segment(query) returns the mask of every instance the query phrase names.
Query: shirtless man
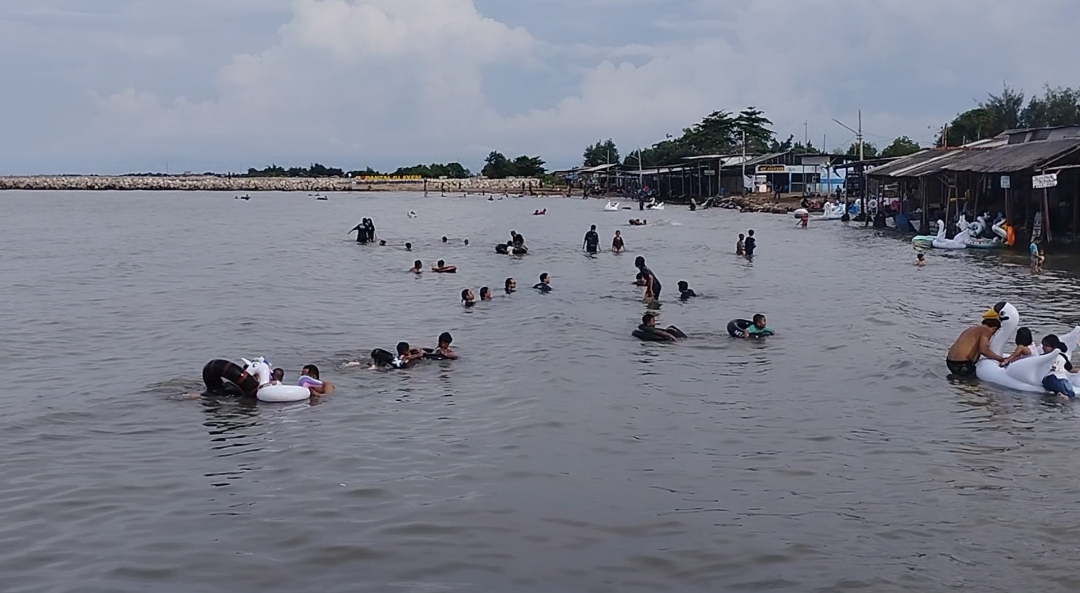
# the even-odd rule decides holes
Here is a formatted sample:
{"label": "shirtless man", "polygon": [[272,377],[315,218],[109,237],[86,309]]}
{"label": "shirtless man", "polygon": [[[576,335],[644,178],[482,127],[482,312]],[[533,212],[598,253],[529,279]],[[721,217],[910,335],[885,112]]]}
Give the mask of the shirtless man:
{"label": "shirtless man", "polygon": [[981,324],[967,329],[959,336],[947,354],[946,364],[952,374],[962,377],[971,377],[976,375],[976,364],[981,356],[994,360],[1000,363],[1005,359],[990,350],[989,342],[992,335],[1000,329],[1002,320],[999,312],[996,307],[985,312],[982,316],[983,320]]}

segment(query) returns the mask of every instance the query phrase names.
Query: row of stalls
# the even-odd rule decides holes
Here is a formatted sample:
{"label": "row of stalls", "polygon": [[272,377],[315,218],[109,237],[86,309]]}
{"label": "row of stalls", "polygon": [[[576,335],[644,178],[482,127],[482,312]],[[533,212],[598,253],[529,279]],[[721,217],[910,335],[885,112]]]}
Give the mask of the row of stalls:
{"label": "row of stalls", "polygon": [[800,193],[829,195],[842,192],[845,185],[843,165],[854,159],[846,155],[806,154],[785,151],[761,155],[708,155],[685,157],[680,164],[646,169],[636,169],[617,163],[612,163],[555,172],[556,182],[565,185],[569,191],[575,189],[591,194],[614,193],[628,196],[638,192],[655,192],[660,199],[674,201],[751,193]]}
{"label": "row of stalls", "polygon": [[[918,226],[921,234],[932,234],[937,220],[956,221],[962,213],[970,219],[985,212],[993,217],[1000,213],[1018,230],[1017,237],[1025,246],[1035,230],[1040,237],[1055,243],[1077,243],[1080,222],[1080,126],[1011,130],[996,137],[955,148],[928,149],[867,168],[865,172],[867,194],[888,207],[890,215],[903,214]],[[955,227],[949,223],[950,234]]]}

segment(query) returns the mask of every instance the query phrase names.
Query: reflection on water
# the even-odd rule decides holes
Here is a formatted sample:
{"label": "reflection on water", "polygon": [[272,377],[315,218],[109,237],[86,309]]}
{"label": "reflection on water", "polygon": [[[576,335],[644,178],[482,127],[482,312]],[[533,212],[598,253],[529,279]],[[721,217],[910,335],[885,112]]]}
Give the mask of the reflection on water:
{"label": "reflection on water", "polygon": [[[927,267],[916,269],[911,245],[887,233],[823,222],[795,230],[787,217],[673,209],[643,228],[602,212],[603,201],[352,195],[320,201],[292,195],[258,194],[247,203],[214,194],[0,194],[9,225],[0,236],[1,364],[11,380],[0,432],[3,507],[0,514],[0,566],[7,590],[445,591],[468,590],[933,590],[956,587],[993,591],[1077,589],[1069,554],[1080,530],[1074,517],[1076,409],[981,383],[948,381],[943,356],[955,336],[993,302],[1009,299],[1038,337],[1080,323],[1074,302],[1080,259],[1051,253],[1046,274],[1031,276],[1023,254],[929,252]],[[287,406],[185,395],[201,390],[200,371],[207,359],[267,355],[295,381],[303,364],[315,363],[338,387],[335,395]],[[691,336],[680,345],[643,343],[629,337],[645,309],[631,282],[638,253],[670,288],[685,278],[702,297],[663,303],[658,325],[678,325]],[[403,340],[430,348],[448,330],[463,359],[392,373],[347,364]],[[779,335],[763,341],[730,340],[725,324],[763,312]],[[522,290],[465,311],[457,300],[462,288],[497,287],[511,276]],[[589,224],[597,224],[605,246],[620,228],[629,253],[582,256],[579,243]],[[347,229],[371,216],[386,247],[348,242]],[[493,253],[511,227],[527,236],[530,255],[512,258]],[[752,227],[760,240],[754,262],[733,255],[735,236]],[[413,259],[459,266],[457,275],[408,275]],[[552,274],[554,292],[541,296],[528,288],[543,271]]]}

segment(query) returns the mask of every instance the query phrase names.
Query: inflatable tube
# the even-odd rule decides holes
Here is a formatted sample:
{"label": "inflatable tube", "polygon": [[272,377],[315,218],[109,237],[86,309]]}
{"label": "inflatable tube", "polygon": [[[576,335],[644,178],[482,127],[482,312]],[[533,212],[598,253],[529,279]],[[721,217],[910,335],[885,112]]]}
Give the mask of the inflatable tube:
{"label": "inflatable tube", "polygon": [[604,208],[604,211],[616,211],[620,210],[620,202],[614,202],[608,201]]}
{"label": "inflatable tube", "polygon": [[528,249],[524,246],[516,246],[510,251],[514,255],[524,255],[528,253]]}
{"label": "inflatable tube", "polygon": [[270,403],[282,403],[303,401],[309,399],[311,395],[310,390],[306,387],[286,385],[279,383],[271,383],[272,374],[269,362],[264,358],[260,357],[250,361],[243,359],[246,365],[245,372],[257,378],[259,387],[256,396],[258,400]]}
{"label": "inflatable tube", "polygon": [[763,332],[747,335],[746,330],[753,326],[753,322],[745,319],[736,319],[730,321],[727,325],[727,329],[729,336],[739,338],[749,337],[752,338],[761,338],[774,335],[770,329]]}
{"label": "inflatable tube", "polygon": [[838,202],[834,204],[831,202],[826,202],[823,207],[823,214],[819,216],[814,217],[814,220],[840,220],[843,216],[846,210],[844,204]]}
{"label": "inflatable tube", "polygon": [[259,386],[258,379],[247,372],[240,366],[227,360],[216,359],[208,362],[204,367],[202,373],[204,383],[207,389],[207,393],[211,395],[226,395],[248,397],[255,397]]}
{"label": "inflatable tube", "polygon": [[424,359],[438,361],[451,360],[443,355],[430,348],[423,348],[423,355]]}
{"label": "inflatable tube", "polygon": [[390,352],[382,349],[376,349],[371,352],[371,359],[375,366],[381,368],[388,368],[399,369],[411,367],[413,363],[402,363],[399,358]]}
{"label": "inflatable tube", "polygon": [[664,342],[675,341],[675,338],[687,338],[686,334],[673,325],[667,328],[657,328],[674,336],[673,339],[657,333],[646,332],[636,329],[632,332],[632,336],[644,341],[657,342]]}
{"label": "inflatable tube", "polygon": [[433,272],[438,273],[456,273],[457,271],[456,266],[446,266],[441,268],[433,268]]}
{"label": "inflatable tube", "polygon": [[[1057,352],[1032,356],[1016,361],[1003,368],[995,361],[985,358],[981,359],[976,365],[976,376],[981,380],[1017,390],[1038,393],[1047,392],[1042,386],[1042,378],[1046,376]],[[993,308],[1001,318],[1001,328],[990,338],[989,348],[1000,356],[1007,356],[1006,345],[1013,337],[1020,324],[1018,312],[1013,305],[1007,302],[998,302]],[[1067,348],[1066,355],[1070,358],[1080,339],[1080,326],[1059,338]],[[1069,379],[1074,388],[1080,390],[1080,374],[1069,373]]]}
{"label": "inflatable tube", "polygon": [[499,243],[495,247],[495,252],[499,254],[509,254],[509,249],[507,245]]}

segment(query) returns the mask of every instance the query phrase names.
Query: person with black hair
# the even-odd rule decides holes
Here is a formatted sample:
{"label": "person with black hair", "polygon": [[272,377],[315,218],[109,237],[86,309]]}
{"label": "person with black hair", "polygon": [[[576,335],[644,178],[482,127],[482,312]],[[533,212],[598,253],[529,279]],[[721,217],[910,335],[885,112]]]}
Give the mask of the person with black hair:
{"label": "person with black hair", "polygon": [[1079,372],[1080,368],[1074,368],[1066,353],[1068,348],[1055,334],[1049,334],[1042,339],[1043,354],[1047,354],[1057,350],[1057,355],[1054,359],[1046,376],[1042,380],[1042,386],[1048,391],[1058,396],[1064,396],[1071,400],[1075,398],[1075,393],[1068,374]]}
{"label": "person with black hair", "polygon": [[335,388],[334,384],[320,379],[320,372],[317,366],[313,364],[309,364],[302,367],[301,377],[298,383],[299,386],[308,388],[312,396],[324,395],[328,395],[334,392]]}
{"label": "person with black hair", "polygon": [[952,374],[962,377],[973,377],[976,373],[976,364],[981,356],[1001,363],[1006,359],[995,353],[990,347],[989,342],[992,335],[1001,328],[1001,316],[998,305],[983,313],[981,325],[968,328],[960,335],[949,350],[946,359],[946,365]]}
{"label": "person with black hair", "polygon": [[548,293],[552,291],[552,287],[550,285],[550,278],[549,274],[545,272],[541,274],[539,278],[540,282],[532,287],[537,290],[543,293]]}

